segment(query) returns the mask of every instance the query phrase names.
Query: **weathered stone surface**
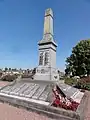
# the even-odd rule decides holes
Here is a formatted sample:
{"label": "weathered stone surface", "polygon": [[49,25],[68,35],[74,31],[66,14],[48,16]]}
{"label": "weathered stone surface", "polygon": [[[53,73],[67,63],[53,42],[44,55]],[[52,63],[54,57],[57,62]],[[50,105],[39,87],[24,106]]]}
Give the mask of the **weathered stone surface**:
{"label": "weathered stone surface", "polygon": [[[81,100],[80,96],[79,96],[81,92],[75,88],[72,88],[72,87],[65,84],[60,84],[56,82],[47,81],[49,82],[44,81],[40,82],[42,81],[34,81],[36,80],[31,81],[27,82],[29,81],[22,81],[21,79],[21,81],[6,87],[2,88],[2,90],[0,92],[0,100],[8,102],[12,104],[19,105],[17,106],[22,106],[31,110],[33,110],[31,109],[41,112],[42,110],[42,113],[48,115],[50,117],[54,117],[59,118],[63,120],[80,120],[80,116],[79,112],[77,113],[73,112],[69,113],[70,111],[69,112],[64,110],[59,109],[61,108],[55,109],[51,108],[49,105],[51,104],[52,98],[51,99],[52,94],[52,90],[53,86],[56,86],[54,85],[58,84],[60,88],[66,95],[66,96],[71,97],[75,97],[75,95],[78,94],[76,97],[77,99],[79,98]],[[43,105],[49,106],[48,107],[48,108],[44,106]],[[73,89],[73,93],[72,91]]]}
{"label": "weathered stone surface", "polygon": [[39,64],[37,68],[36,69],[36,74],[34,76],[34,80],[40,80],[44,81],[43,80],[47,81],[51,80],[52,81],[57,81],[59,80],[59,76],[58,72],[56,68],[56,49],[57,45],[55,41],[54,42],[53,29],[53,12],[51,8],[50,8],[45,11],[44,24],[44,31],[42,40],[40,40],[38,46],[39,44]]}
{"label": "weathered stone surface", "polygon": [[37,84],[33,83],[23,82],[25,83],[21,82],[18,82],[20,83],[17,83],[11,86],[7,86],[7,87],[2,89],[1,92],[3,92],[7,94],[8,93],[14,95],[22,96],[29,97],[29,98],[32,97],[34,99],[38,99],[38,98],[45,89],[46,85],[44,85],[42,86],[36,83]]}
{"label": "weathered stone surface", "polygon": [[64,83],[57,83],[60,88],[63,92],[64,94],[65,92],[65,95],[69,98],[71,98],[75,101],[79,103],[80,103],[81,100],[84,94],[85,93],[80,92],[80,90],[68,85]]}
{"label": "weathered stone surface", "polygon": [[[49,82],[34,81],[34,79],[32,83],[32,81],[29,82],[25,81],[27,82],[23,81],[22,83],[22,81],[12,85],[6,87],[5,89],[5,87],[0,91],[7,94],[9,94],[19,96],[21,96],[29,98],[41,100],[46,101],[52,101],[50,100],[51,98],[50,94],[52,94],[52,87],[49,86],[53,84],[54,85],[56,84],[52,82],[47,81]],[[60,88],[67,97],[74,99],[74,101],[81,103],[80,102],[83,96],[83,93],[82,93],[77,89],[63,83],[64,84],[56,83],[58,84]]]}
{"label": "weathered stone surface", "polygon": [[3,93],[3,96],[0,92],[0,100],[6,102],[10,103],[11,104],[19,107],[23,107],[27,109],[35,112],[36,111],[38,113],[46,115],[49,117],[54,118],[58,120],[80,120],[80,115],[77,113],[72,111],[68,111],[67,109],[67,111],[63,109],[58,109],[50,106],[42,105],[44,104],[39,104],[25,100],[17,98],[15,99],[11,99],[15,97],[14,96],[10,97],[12,96],[5,96]]}
{"label": "weathered stone surface", "polygon": [[41,100],[46,101],[49,94],[49,91],[44,91],[40,97],[39,96],[39,100]]}
{"label": "weathered stone surface", "polygon": [[36,85],[37,84],[34,83],[30,84],[30,85],[27,90],[23,92],[24,95],[28,95],[29,94],[32,89],[33,91],[33,89]]}
{"label": "weathered stone surface", "polygon": [[31,97],[35,94],[37,90],[37,89],[41,86],[37,85],[33,88],[33,91],[32,89],[28,95],[25,95],[25,96],[30,98]]}
{"label": "weathered stone surface", "polygon": [[36,92],[32,97],[32,98],[37,99],[38,99],[41,94],[42,94],[46,87],[47,86],[40,86],[38,90]]}
{"label": "weathered stone surface", "polygon": [[11,92],[14,94],[18,95],[18,91],[24,87],[25,85],[25,83],[21,85]]}

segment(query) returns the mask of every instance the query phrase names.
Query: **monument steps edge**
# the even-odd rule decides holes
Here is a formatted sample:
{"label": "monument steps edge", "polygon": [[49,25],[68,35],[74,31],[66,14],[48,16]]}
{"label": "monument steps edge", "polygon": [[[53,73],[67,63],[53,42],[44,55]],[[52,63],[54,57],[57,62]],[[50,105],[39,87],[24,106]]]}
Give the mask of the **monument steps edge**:
{"label": "monument steps edge", "polygon": [[80,120],[80,117],[78,113],[77,112],[65,110],[61,108],[57,109],[59,108],[55,108],[49,105],[48,106],[46,105],[36,103],[23,100],[16,98],[18,99],[13,99],[9,96],[6,96],[0,95],[0,101],[3,102],[8,103],[14,106],[18,106],[20,108],[21,107],[31,111],[33,110],[34,112],[38,112],[37,113],[46,115],[51,118],[55,118],[56,119],[57,117],[57,120],[61,119],[62,120]]}

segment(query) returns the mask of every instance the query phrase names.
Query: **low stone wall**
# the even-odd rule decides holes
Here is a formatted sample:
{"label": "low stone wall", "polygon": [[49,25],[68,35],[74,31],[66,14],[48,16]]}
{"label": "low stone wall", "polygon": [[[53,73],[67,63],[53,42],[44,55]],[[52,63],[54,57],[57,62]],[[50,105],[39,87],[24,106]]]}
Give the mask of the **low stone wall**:
{"label": "low stone wall", "polygon": [[76,112],[71,111],[62,109],[60,108],[55,108],[51,106],[47,106],[39,104],[32,102],[27,101],[22,99],[23,100],[16,98],[14,100],[14,97],[10,97],[3,95],[5,96],[1,95],[0,96],[0,101],[2,102],[6,102],[10,104],[18,107],[22,107],[28,110],[36,112],[40,114],[43,114],[48,116],[49,117],[53,118],[54,120],[54,118],[58,120],[80,120],[80,115]]}
{"label": "low stone wall", "polygon": [[80,119],[83,120],[84,120],[85,116],[85,112],[87,108],[86,109],[89,97],[87,91],[86,91],[83,97],[79,106],[78,107],[77,111],[76,112],[80,115]]}

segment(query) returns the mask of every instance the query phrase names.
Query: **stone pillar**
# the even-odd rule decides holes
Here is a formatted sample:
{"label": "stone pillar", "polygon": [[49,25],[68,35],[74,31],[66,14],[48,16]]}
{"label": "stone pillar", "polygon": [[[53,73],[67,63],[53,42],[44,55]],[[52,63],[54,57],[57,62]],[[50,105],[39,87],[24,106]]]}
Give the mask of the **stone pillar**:
{"label": "stone pillar", "polygon": [[50,8],[45,11],[44,24],[44,28],[43,39],[47,39],[46,36],[53,37],[53,12],[51,8]]}
{"label": "stone pillar", "polygon": [[43,38],[40,42],[39,40],[38,46],[39,44],[39,65],[38,65],[34,79],[39,80],[46,80],[51,81],[49,80],[54,80],[54,81],[59,79],[58,76],[58,75],[57,71],[55,67],[56,67],[56,49],[57,45],[54,40],[53,33],[53,12],[51,8],[50,8],[45,11],[44,22],[44,27]]}

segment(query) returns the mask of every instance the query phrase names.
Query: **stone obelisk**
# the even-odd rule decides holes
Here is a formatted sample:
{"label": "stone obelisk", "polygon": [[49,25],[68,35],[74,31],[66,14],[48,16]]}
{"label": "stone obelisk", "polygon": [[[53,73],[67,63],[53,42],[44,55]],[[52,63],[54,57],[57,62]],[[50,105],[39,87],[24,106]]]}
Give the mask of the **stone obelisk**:
{"label": "stone obelisk", "polygon": [[44,26],[43,35],[43,39],[39,41],[38,46],[39,44],[39,64],[36,70],[36,73],[34,77],[35,80],[44,80],[49,81],[53,80],[54,81],[58,80],[58,76],[59,78],[56,68],[56,49],[57,45],[54,40],[53,29],[53,12],[51,8],[47,9],[46,8],[44,19]]}
{"label": "stone obelisk", "polygon": [[44,33],[43,37],[45,37],[47,34],[51,39],[53,36],[53,13],[51,9],[47,9],[45,12],[44,23]]}

